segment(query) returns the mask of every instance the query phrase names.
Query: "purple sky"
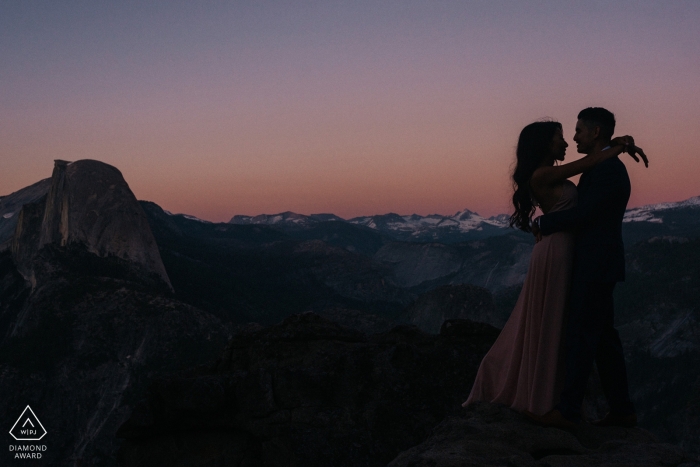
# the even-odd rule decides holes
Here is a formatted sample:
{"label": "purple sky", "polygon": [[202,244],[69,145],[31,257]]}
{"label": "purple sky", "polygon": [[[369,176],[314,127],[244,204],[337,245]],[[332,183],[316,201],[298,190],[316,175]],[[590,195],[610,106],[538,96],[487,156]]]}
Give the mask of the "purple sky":
{"label": "purple sky", "polygon": [[[150,200],[173,212],[183,212],[214,221],[228,220],[236,214],[333,212],[344,217],[391,212],[451,214],[466,207],[483,215],[510,212],[510,172],[519,131],[528,123],[546,116],[562,121],[570,145],[577,112],[587,106],[605,106],[617,115],[619,134],[632,134],[652,158],[649,170],[626,160],[633,185],[631,206],[700,196],[700,143],[694,135],[700,120],[700,1],[625,1],[341,2],[45,2],[0,0],[0,196],[51,175],[52,159],[97,159],[119,167],[138,198]],[[571,144],[567,158],[578,157]]]}

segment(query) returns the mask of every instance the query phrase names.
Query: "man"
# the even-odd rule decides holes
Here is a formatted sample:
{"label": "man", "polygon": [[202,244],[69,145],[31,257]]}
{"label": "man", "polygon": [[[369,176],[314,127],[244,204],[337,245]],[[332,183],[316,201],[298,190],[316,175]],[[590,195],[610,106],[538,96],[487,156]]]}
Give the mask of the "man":
{"label": "man", "polygon": [[[630,194],[630,182],[625,166],[618,158],[614,156],[582,174],[578,186],[578,205],[572,209],[550,213],[534,219],[533,234],[547,235],[557,231],[572,230],[577,231],[566,334],[565,382],[559,405],[552,411],[537,419],[542,425],[572,427],[581,420],[581,408],[588,379],[595,360],[599,373],[603,389],[611,410],[602,421],[595,422],[600,426],[635,426],[637,421],[634,407],[629,396],[627,376],[622,346],[617,330],[613,327],[614,315],[613,291],[617,282],[625,280],[624,249],[621,232],[622,221]],[[603,108],[586,108],[579,113],[574,139],[579,153],[587,154],[609,147],[615,126],[614,114]],[[638,161],[633,144],[630,155]],[[640,155],[648,168],[646,156],[640,150]]]}

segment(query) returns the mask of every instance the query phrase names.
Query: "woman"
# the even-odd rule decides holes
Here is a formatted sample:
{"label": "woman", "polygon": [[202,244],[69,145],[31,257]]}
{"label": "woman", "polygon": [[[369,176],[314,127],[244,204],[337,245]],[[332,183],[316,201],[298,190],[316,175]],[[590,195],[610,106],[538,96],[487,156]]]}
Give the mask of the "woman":
{"label": "woman", "polygon": [[[569,290],[573,256],[573,233],[559,232],[543,238],[535,244],[526,278],[515,308],[496,341],[481,363],[472,391],[463,406],[479,401],[502,403],[521,412],[527,411],[540,416],[548,412],[557,404],[563,380],[560,352],[567,296]],[[564,165],[556,165],[557,161],[563,161],[568,144],[564,141],[561,123],[552,121],[531,123],[521,131],[516,152],[517,163],[513,176],[515,192],[512,199],[516,211],[511,217],[510,224],[530,233],[531,218],[537,205],[544,213],[571,208],[576,205],[577,195],[576,185],[567,179],[585,171],[601,162],[622,153],[631,144],[635,150],[631,137],[614,138],[609,148]]]}

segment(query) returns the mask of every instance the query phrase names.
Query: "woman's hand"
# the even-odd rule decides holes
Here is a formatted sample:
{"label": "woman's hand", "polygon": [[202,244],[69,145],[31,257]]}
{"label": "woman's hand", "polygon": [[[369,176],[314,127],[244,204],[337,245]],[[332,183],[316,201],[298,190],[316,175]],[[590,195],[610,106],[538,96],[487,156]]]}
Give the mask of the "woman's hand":
{"label": "woman's hand", "polygon": [[624,151],[626,152],[637,162],[639,162],[639,158],[637,156],[637,152],[639,156],[644,162],[646,168],[647,166],[648,169],[649,164],[648,159],[646,155],[642,149],[636,146],[633,145],[627,149],[629,150]]}
{"label": "woman's hand", "polygon": [[621,145],[624,146],[623,152],[628,154],[638,163],[640,157],[644,161],[645,167],[648,167],[649,163],[646,155],[643,150],[635,145],[633,137],[626,135],[619,137],[613,138],[611,141],[611,146]]}
{"label": "woman's hand", "polygon": [[615,146],[620,145],[624,147],[623,152],[628,152],[628,147],[634,147],[634,138],[628,135],[617,137],[612,139],[610,143],[611,146]]}
{"label": "woman's hand", "polygon": [[536,241],[536,243],[540,242],[542,239],[542,234],[540,229],[538,219],[540,218],[536,218],[532,223],[531,228],[532,233],[535,237]]}

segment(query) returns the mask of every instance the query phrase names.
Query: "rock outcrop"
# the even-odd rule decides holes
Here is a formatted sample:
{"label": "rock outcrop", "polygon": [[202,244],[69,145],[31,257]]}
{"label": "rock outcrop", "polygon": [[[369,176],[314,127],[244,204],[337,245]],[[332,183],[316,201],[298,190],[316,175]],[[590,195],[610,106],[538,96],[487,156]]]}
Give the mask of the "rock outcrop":
{"label": "rock outcrop", "polygon": [[[9,429],[27,405],[31,406],[48,433],[41,443],[47,446],[42,458],[42,465],[61,466],[116,466],[115,457],[119,442],[115,435],[116,430],[128,417],[151,378],[210,362],[219,354],[230,335],[227,327],[211,315],[174,299],[164,287],[151,287],[121,259],[114,257],[102,258],[86,251],[83,244],[73,244],[63,247],[48,243],[34,259],[36,286],[32,288],[18,272],[8,251],[0,252],[0,422]],[[5,449],[0,455],[0,465],[14,465],[13,453]]]}
{"label": "rock outcrop", "polygon": [[584,423],[571,432],[553,428],[545,428],[534,425],[523,416],[505,407],[484,403],[480,403],[467,408],[465,416],[447,418],[436,427],[426,441],[402,453],[390,463],[388,467],[451,467],[474,466],[555,467],[632,466],[639,467],[670,466],[699,467],[698,459],[689,455],[677,446],[658,442],[652,434],[640,428],[629,429],[616,427],[598,428]]}
{"label": "rock outcrop", "polygon": [[93,160],[82,160],[71,163],[57,159],[51,179],[51,185],[45,197],[24,205],[19,213],[11,249],[19,270],[26,279],[36,286],[34,266],[31,259],[46,245],[51,244],[63,246],[76,243],[84,245],[89,252],[101,257],[113,256],[127,261],[147,274],[154,275],[171,287],[154,238],[143,210],[118,169],[105,163]]}
{"label": "rock outcrop", "polygon": [[168,465],[177,466],[217,465],[222,466],[256,465],[277,466],[384,466],[402,451],[420,443],[446,415],[462,413],[461,404],[469,391],[479,362],[499,332],[488,325],[459,320],[446,322],[439,335],[426,334],[413,327],[399,327],[388,332],[367,337],[356,331],[341,327],[312,313],[289,317],[282,324],[265,328],[254,326],[243,330],[228,344],[214,371],[204,372],[195,377],[160,380],[154,383],[147,398],[120,429],[118,435],[126,439],[120,452],[120,463],[124,466]]}
{"label": "rock outcrop", "polygon": [[[131,411],[133,401],[142,395],[149,377],[168,374],[213,360],[230,335],[226,325],[210,314],[176,300],[143,209],[116,168],[97,161],[85,160],[72,163],[57,160],[52,177],[1,199],[0,248],[0,421],[10,426],[28,404],[33,408],[49,435],[43,441],[47,448],[42,457],[46,465],[113,465],[118,442],[114,433]],[[0,465],[11,463],[13,454],[5,450]]]}

